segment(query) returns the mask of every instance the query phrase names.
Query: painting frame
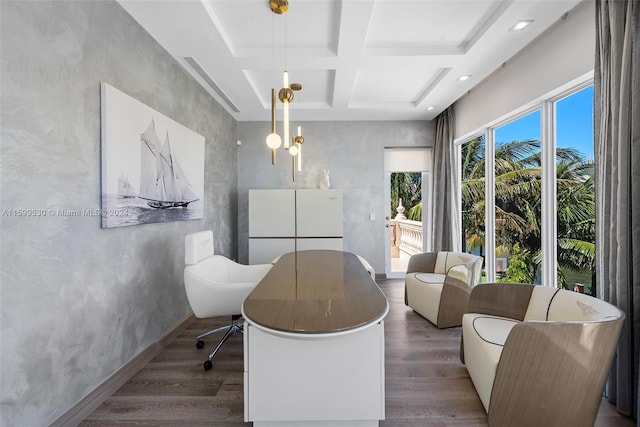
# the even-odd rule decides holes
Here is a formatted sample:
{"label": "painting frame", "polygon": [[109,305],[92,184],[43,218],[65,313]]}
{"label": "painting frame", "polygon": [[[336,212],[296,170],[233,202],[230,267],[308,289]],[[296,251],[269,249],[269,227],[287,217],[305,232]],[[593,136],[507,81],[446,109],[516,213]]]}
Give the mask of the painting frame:
{"label": "painting frame", "polygon": [[107,83],[101,81],[101,228],[107,228],[173,221],[200,219],[204,217],[204,189],[205,141],[204,137]]}

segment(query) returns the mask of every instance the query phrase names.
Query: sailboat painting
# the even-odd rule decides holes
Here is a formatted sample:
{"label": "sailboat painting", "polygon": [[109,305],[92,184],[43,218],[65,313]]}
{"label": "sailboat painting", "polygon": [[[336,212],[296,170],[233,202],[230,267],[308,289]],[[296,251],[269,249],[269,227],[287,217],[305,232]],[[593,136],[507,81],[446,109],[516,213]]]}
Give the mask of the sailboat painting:
{"label": "sailboat painting", "polygon": [[101,136],[102,142],[102,227],[106,228],[160,222],[203,218],[204,172],[204,137],[198,134],[111,86],[106,83],[101,83],[102,118]]}
{"label": "sailboat painting", "polygon": [[122,174],[118,180],[118,192],[117,194],[119,198],[132,198],[136,196],[135,192],[127,177]]}

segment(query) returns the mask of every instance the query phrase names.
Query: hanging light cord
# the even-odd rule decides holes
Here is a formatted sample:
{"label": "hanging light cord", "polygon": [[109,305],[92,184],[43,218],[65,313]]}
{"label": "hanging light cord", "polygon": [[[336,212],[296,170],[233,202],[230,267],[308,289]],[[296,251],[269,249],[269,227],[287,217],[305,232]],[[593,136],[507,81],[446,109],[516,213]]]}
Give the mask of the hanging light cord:
{"label": "hanging light cord", "polygon": [[288,71],[288,50],[287,52],[288,44],[287,24],[287,16],[285,13],[284,17],[285,21],[284,29],[285,33],[284,41],[285,39],[285,44],[284,48],[285,54],[285,71]]}
{"label": "hanging light cord", "polygon": [[274,84],[273,88],[277,87],[276,67],[275,62],[276,62],[275,45],[275,16],[276,15],[272,14],[272,79]]}

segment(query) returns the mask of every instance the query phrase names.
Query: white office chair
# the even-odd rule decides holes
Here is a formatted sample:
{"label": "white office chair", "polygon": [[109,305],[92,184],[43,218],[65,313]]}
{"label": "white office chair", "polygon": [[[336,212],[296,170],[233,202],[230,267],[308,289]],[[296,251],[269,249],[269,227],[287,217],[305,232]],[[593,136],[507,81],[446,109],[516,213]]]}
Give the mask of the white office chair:
{"label": "white office chair", "polygon": [[224,335],[208,356],[208,360],[204,362],[204,369],[209,371],[212,367],[212,359],[217,352],[230,336],[243,333],[243,326],[240,320],[241,306],[248,295],[271,268],[272,264],[254,265],[245,265],[239,264],[223,256],[214,255],[213,231],[203,231],[189,234],[185,238],[185,258],[184,281],[187,298],[195,316],[199,318],[207,318],[227,315],[232,317],[232,324],[212,330],[196,337],[196,348],[201,349],[204,345],[203,338],[211,334],[224,331]]}

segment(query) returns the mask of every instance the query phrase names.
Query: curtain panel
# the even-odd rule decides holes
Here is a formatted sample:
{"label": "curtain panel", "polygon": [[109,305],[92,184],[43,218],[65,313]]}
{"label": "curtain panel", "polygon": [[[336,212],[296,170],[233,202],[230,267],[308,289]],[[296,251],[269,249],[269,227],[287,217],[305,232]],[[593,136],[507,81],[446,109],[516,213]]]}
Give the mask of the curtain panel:
{"label": "curtain panel", "polygon": [[626,316],[617,351],[613,361],[608,386],[608,399],[616,405],[619,412],[638,419],[638,395],[640,316],[640,53],[640,4],[635,0],[596,0],[596,46],[594,78],[594,126],[596,166],[596,279],[598,296],[623,310]]}
{"label": "curtain panel", "polygon": [[458,195],[459,191],[459,162],[456,148],[454,144],[454,125],[453,110],[451,106],[436,117],[436,134],[434,148],[433,214],[432,251],[461,251],[461,233],[459,217],[460,208]]}

